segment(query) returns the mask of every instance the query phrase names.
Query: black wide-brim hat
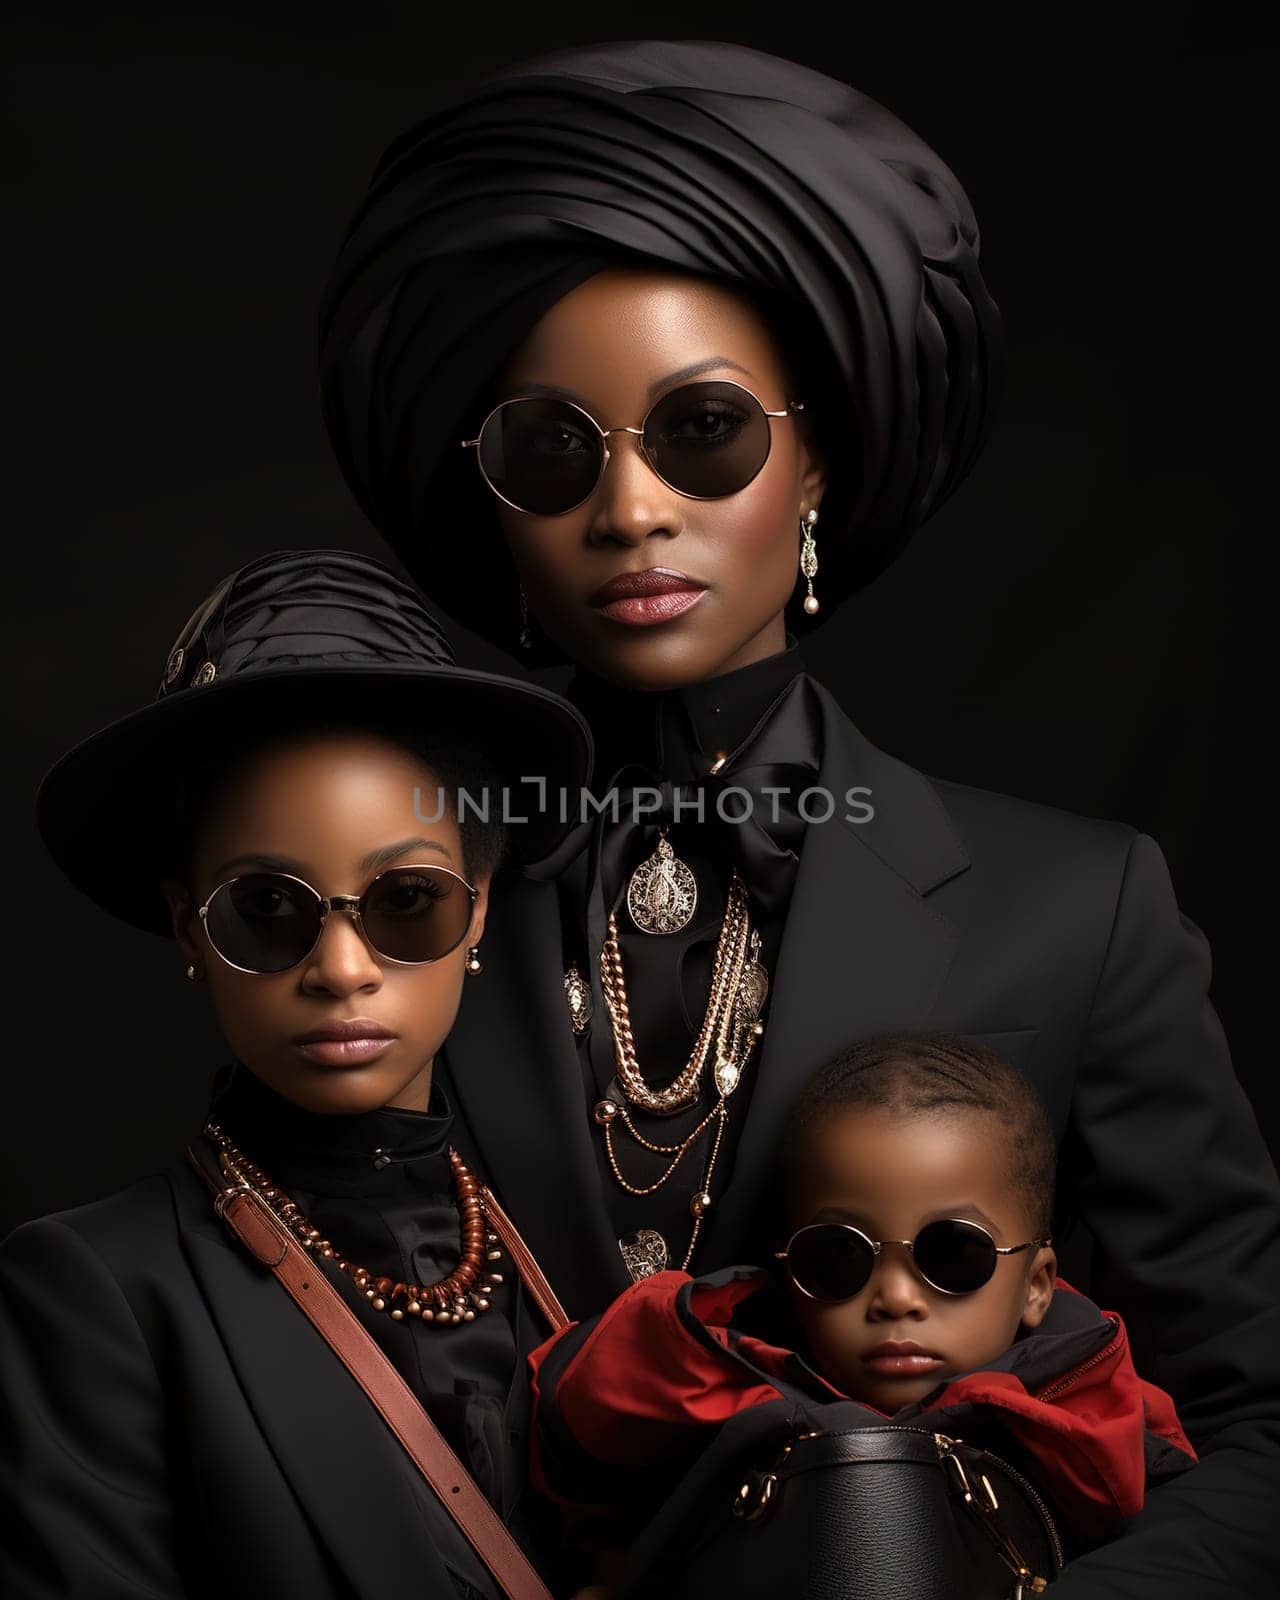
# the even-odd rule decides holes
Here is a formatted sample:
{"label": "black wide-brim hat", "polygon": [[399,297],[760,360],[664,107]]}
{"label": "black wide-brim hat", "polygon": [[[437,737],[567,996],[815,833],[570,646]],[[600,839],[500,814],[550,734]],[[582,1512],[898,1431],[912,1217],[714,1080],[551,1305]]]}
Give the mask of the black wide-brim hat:
{"label": "black wide-brim hat", "polygon": [[218,583],[190,616],[167,656],[155,701],[92,734],[59,759],[40,783],[35,806],[38,830],[56,863],[73,884],[109,912],[144,930],[171,936],[171,916],[159,882],[161,849],[172,794],[187,770],[224,748],[234,752],[237,734],[275,724],[287,734],[292,714],[318,712],[368,728],[443,727],[481,750],[510,790],[506,804],[491,796],[491,814],[507,819],[510,852],[522,866],[547,856],[574,822],[579,792],[589,780],[593,753],[589,727],[568,701],[534,683],[458,666],[448,639],[417,591],[381,562],[358,553],[332,549],[276,551],[244,565]]}

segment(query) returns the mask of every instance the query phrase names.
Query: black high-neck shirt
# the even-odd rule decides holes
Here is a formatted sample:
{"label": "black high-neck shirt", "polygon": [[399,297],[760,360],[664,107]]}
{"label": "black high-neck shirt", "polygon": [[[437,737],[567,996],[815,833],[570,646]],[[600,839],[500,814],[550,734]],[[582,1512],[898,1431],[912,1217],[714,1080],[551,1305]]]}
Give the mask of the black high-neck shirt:
{"label": "black high-neck shirt", "polygon": [[[299,1207],[345,1259],[393,1280],[428,1284],[448,1274],[460,1261],[460,1224],[448,1154],[451,1142],[482,1182],[447,1092],[447,1073],[442,1052],[437,1054],[429,1110],[383,1108],[360,1114],[324,1115],[303,1110],[274,1091],[237,1060],[220,1071],[216,1077],[208,1115]],[[493,1289],[490,1308],[468,1323],[445,1329],[376,1312],[348,1275],[330,1262],[317,1259],[492,1502],[506,1516],[521,1497],[526,1475],[528,1399],[524,1357],[542,1337],[519,1296],[515,1271],[505,1254],[497,1265],[505,1281]],[[299,1338],[312,1333],[299,1312]]]}
{"label": "black high-neck shirt", "polygon": [[595,783],[609,778],[624,763],[639,762],[678,782],[703,773],[718,756],[729,752],[749,734],[758,719],[796,675],[806,671],[797,640],[788,633],[785,649],[715,678],[659,692],[621,687],[580,666],[564,691],[590,724],[595,745]]}
{"label": "black high-neck shirt", "polygon": [[[623,766],[637,761],[662,779],[685,784],[707,773],[719,756],[731,753],[762,723],[783,717],[794,720],[794,742],[809,751],[815,771],[821,759],[813,710],[805,696],[787,692],[805,671],[797,641],[789,634],[784,650],[718,677],[667,691],[626,690],[580,667],[565,691],[591,726],[597,754],[593,790],[600,798]],[[693,919],[679,934],[653,935],[636,930],[622,906],[616,916],[637,1059],[647,1082],[658,1088],[682,1072],[702,1024],[735,852],[728,826],[709,812],[704,820],[673,823],[667,835],[677,854],[696,874],[698,896]],[[653,1194],[636,1197],[620,1186],[608,1162],[602,1132],[591,1121],[611,1223],[619,1237],[644,1229],[657,1230],[668,1244],[669,1266],[681,1266],[693,1228],[690,1201],[702,1188],[709,1134],[703,1134],[667,1182]],[[599,963],[599,950],[587,950],[586,905],[592,890],[592,851],[584,850],[560,878],[565,965],[575,961],[584,976]],[[616,1070],[609,1015],[599,1004],[578,1044],[584,1083],[584,1116],[609,1094]],[[731,1175],[738,1138],[747,1113],[759,1048],[757,1044],[740,1086],[727,1101],[728,1118],[711,1186],[713,1204]],[[635,1125],[652,1144],[675,1145],[686,1137],[714,1104],[715,1092],[706,1088],[697,1103],[673,1117],[656,1117],[631,1108]],[[671,1157],[646,1150],[615,1124],[615,1149],[623,1176],[637,1189],[658,1180]],[[785,903],[765,911],[752,899],[751,918],[762,939],[760,958],[772,980],[785,919]],[[638,824],[622,876],[624,880],[653,847],[653,831]],[[607,904],[621,891],[619,881],[603,885]],[[689,1270],[699,1270],[696,1252]]]}

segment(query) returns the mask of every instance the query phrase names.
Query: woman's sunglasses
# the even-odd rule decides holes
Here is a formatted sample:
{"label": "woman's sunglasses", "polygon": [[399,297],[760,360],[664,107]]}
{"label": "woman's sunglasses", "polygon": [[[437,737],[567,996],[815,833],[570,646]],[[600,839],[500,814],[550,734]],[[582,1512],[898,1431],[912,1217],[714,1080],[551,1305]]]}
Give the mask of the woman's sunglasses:
{"label": "woman's sunglasses", "polygon": [[437,961],[455,949],[467,935],[478,891],[452,870],[433,864],[393,867],[376,876],[360,896],[342,895],[323,897],[304,880],[279,872],[248,873],[219,885],[198,912],[211,945],[219,957],[238,970],[259,974],[283,972],[306,959],[316,947],[330,911],[349,912],[373,953],[400,964],[421,964]]}
{"label": "woman's sunglasses", "polygon": [[925,1225],[912,1241],[874,1241],[851,1224],[832,1222],[806,1225],[793,1234],[785,1250],[775,1253],[778,1259],[786,1261],[788,1274],[797,1288],[811,1299],[834,1304],[854,1297],[865,1287],[884,1243],[900,1243],[908,1251],[921,1278],[934,1289],[951,1296],[972,1293],[986,1284],[995,1272],[998,1258],[1052,1243],[1048,1236],[1010,1247],[998,1247],[990,1233],[979,1224],[959,1219],[943,1219]]}
{"label": "woman's sunglasses", "polygon": [[769,412],[749,390],[730,380],[692,382],[672,390],[654,403],[640,427],[602,428],[588,412],[572,401],[551,397],[519,397],[501,402],[486,417],[476,438],[460,441],[463,448],[476,447],[480,471],[494,493],[514,509],[542,516],[567,513],[583,503],[595,489],[609,460],[608,437],[620,431],[639,435],[641,454],[665,484],[687,497],[709,499],[731,495],[746,487],[763,468],[772,446],[769,419],[803,411],[803,402],[789,401],[785,410]]}

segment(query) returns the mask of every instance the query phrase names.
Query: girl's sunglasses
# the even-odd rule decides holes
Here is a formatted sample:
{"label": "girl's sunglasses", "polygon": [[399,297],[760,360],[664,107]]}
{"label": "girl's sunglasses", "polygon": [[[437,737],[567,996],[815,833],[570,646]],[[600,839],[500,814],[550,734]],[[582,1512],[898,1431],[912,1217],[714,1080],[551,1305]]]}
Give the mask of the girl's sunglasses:
{"label": "girl's sunglasses", "polygon": [[907,1249],[921,1278],[934,1289],[951,1296],[972,1293],[986,1284],[994,1274],[998,1258],[1052,1243],[1048,1236],[1015,1246],[999,1247],[985,1227],[963,1219],[943,1219],[925,1225],[912,1241],[875,1241],[849,1223],[812,1223],[793,1234],[785,1250],[776,1253],[777,1258],[786,1261],[788,1274],[795,1286],[810,1299],[834,1304],[856,1296],[869,1282],[876,1258],[885,1243],[900,1243]]}
{"label": "girl's sunglasses", "polygon": [[501,402],[486,417],[476,438],[460,441],[463,448],[476,447],[480,470],[493,492],[514,509],[542,516],[567,513],[583,503],[595,489],[609,460],[608,437],[620,431],[639,435],[641,452],[652,469],[670,487],[687,497],[709,499],[731,495],[746,487],[764,467],[772,444],[769,420],[804,410],[803,402],[789,401],[785,410],[768,412],[752,393],[733,381],[715,380],[690,383],[672,390],[654,403],[640,427],[602,428],[588,412],[572,401],[550,397],[520,397]]}
{"label": "girl's sunglasses", "polygon": [[259,974],[283,972],[306,959],[317,946],[330,911],[349,912],[373,953],[403,965],[435,962],[454,950],[467,935],[478,891],[452,870],[433,864],[393,867],[376,876],[360,896],[342,895],[323,897],[305,881],[285,873],[265,872],[239,876],[218,886],[198,912],[211,945],[222,959],[238,970]]}

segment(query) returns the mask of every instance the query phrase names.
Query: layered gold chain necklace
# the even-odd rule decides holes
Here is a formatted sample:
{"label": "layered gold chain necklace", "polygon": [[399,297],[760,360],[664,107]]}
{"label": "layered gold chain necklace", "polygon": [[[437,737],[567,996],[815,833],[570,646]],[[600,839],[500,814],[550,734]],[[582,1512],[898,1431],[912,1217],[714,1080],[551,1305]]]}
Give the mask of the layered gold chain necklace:
{"label": "layered gold chain necklace", "polygon": [[[595,1104],[594,1119],[602,1128],[609,1167],[620,1186],[634,1196],[652,1195],[670,1179],[694,1144],[715,1124],[700,1186],[689,1204],[693,1225],[681,1269],[689,1269],[703,1222],[712,1204],[711,1184],[727,1120],[727,1101],[740,1083],[752,1050],[764,1031],[760,1018],[768,989],[767,974],[759,959],[760,937],[750,924],[746,884],[734,867],[714,959],[708,1003],[701,1028],[684,1069],[665,1087],[655,1090],[646,1079],[637,1060],[615,912],[610,914],[601,953],[601,986],[611,1022],[620,1098],[607,1097]],[[648,1139],[636,1127],[630,1107],[657,1116],[673,1116],[701,1098],[709,1062],[717,1097],[714,1105],[685,1138],[671,1145]],[[661,1176],[646,1186],[633,1185],[621,1171],[615,1141],[615,1129],[622,1127],[645,1150],[671,1158]],[[619,1243],[634,1279],[665,1269],[670,1259],[666,1241],[653,1229],[641,1229]]]}

